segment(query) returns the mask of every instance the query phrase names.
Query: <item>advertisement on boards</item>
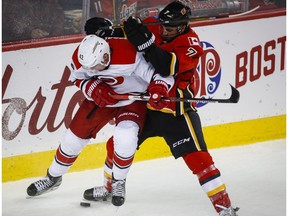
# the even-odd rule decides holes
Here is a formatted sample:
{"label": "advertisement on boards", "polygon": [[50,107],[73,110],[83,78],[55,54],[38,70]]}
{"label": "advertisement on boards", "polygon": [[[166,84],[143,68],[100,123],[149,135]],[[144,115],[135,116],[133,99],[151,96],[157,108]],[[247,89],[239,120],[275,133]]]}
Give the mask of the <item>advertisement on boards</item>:
{"label": "advertisement on boards", "polygon": [[[285,59],[286,33],[283,27],[285,16],[207,26],[195,27],[194,29],[200,37],[201,43],[205,51],[197,67],[196,82],[196,89],[197,97],[212,98],[229,98],[231,93],[230,83],[240,91],[240,101],[236,104],[197,104],[203,126],[217,125],[286,114],[286,82],[286,70]],[[83,98],[82,93],[69,81],[71,56],[78,43],[3,52],[2,58],[2,157],[8,157],[56,149],[71,120]],[[95,140],[91,140],[92,143],[104,142],[112,135],[113,126],[108,125],[100,131]]]}

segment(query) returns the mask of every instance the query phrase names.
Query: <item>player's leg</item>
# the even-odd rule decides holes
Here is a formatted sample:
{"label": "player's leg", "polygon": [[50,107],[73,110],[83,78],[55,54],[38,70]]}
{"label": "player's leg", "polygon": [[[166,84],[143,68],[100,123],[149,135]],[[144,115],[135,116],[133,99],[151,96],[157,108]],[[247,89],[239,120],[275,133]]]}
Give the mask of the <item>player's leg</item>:
{"label": "player's leg", "polygon": [[[207,195],[211,201],[216,211],[221,215],[221,214],[229,216],[233,216],[236,215],[235,210],[232,208],[230,199],[225,186],[224,182],[221,177],[221,174],[219,170],[215,165],[209,152],[205,151],[200,151],[196,152],[192,152],[187,154],[182,157],[189,168],[198,178],[200,184],[203,190]],[[231,213],[229,215],[227,211]],[[225,211],[228,214],[224,214]]]}
{"label": "player's leg", "polygon": [[[123,180],[123,174],[118,174],[125,170],[124,176],[127,176],[129,169],[123,169],[123,165],[130,169],[134,155],[136,146],[137,147],[138,133],[141,129],[143,124],[146,113],[146,103],[142,102],[134,102],[134,103],[124,107],[120,108],[115,119],[116,124],[118,128],[115,128],[116,138],[116,143],[119,145],[114,149],[115,136],[110,138],[106,144],[107,154],[104,166],[104,185],[88,189],[84,193],[84,198],[88,200],[106,200],[110,195],[111,190],[112,174],[113,162],[120,168],[114,168],[115,174],[115,181],[118,178]],[[122,151],[123,151],[122,143],[124,147],[133,146],[132,149],[133,154],[129,154],[128,157],[131,160],[127,160],[127,152],[123,155]],[[123,199],[119,195],[120,203],[124,204]],[[130,123],[123,127],[123,122]],[[116,159],[114,162],[114,154]],[[137,143],[135,148],[135,141]],[[139,129],[134,129],[137,127]],[[127,133],[124,131],[128,131]]]}
{"label": "player's leg", "polygon": [[61,143],[57,150],[51,165],[48,169],[46,177],[35,182],[30,185],[27,189],[27,194],[30,196],[37,196],[47,192],[52,191],[58,188],[62,181],[62,175],[65,174],[77,158],[79,154],[82,149],[89,141],[89,139],[82,139],[78,137],[69,129],[68,129],[65,134],[61,141]]}
{"label": "player's leg", "polygon": [[115,127],[114,134],[114,145],[113,166],[112,171],[113,175],[112,180],[112,203],[117,206],[120,206],[124,204],[126,191],[125,188],[126,178],[127,176],[133,161],[137,146],[139,127],[136,122],[126,120],[121,122]]}
{"label": "player's leg", "polygon": [[181,116],[175,117],[174,124],[172,118],[169,125],[177,125],[174,129],[175,133],[167,133],[167,137],[166,135],[165,138],[170,147],[171,151],[175,158],[182,157],[189,168],[198,178],[200,185],[211,201],[215,209],[220,215],[226,212],[228,216],[232,216],[236,215],[235,211],[231,206],[231,202],[227,192],[226,187],[221,177],[221,173],[215,165],[211,156],[207,150],[207,147],[203,135],[202,128],[199,116],[197,112],[191,111]]}
{"label": "player's leg", "polygon": [[132,164],[137,147],[139,131],[142,129],[147,110],[145,102],[137,101],[133,103],[120,109],[116,117],[116,125],[113,138],[114,144],[113,166],[112,169],[113,176],[112,183],[112,204],[116,206],[120,206],[124,204],[126,192],[125,188],[126,178]]}
{"label": "player's leg", "polygon": [[195,138],[193,140],[198,149],[198,151],[193,152],[183,155],[183,158],[185,162],[190,169],[198,178],[200,185],[211,201],[215,209],[220,215],[225,213],[227,216],[231,215],[232,216],[237,215],[232,207],[230,199],[225,186],[224,182],[221,177],[221,174],[219,170],[215,165],[211,156],[207,150],[206,144],[204,140],[200,118],[197,112],[190,111],[187,115],[184,115],[186,121],[190,131],[194,134]]}
{"label": "player's leg", "polygon": [[[50,191],[54,190],[58,188],[62,181],[62,175],[66,173],[73,164],[77,158],[81,151],[86,145],[89,141],[89,137],[95,137],[96,133],[113,117],[110,116],[114,113],[113,109],[100,109],[92,102],[87,101],[89,100],[84,100],[74,117],[70,125],[70,127],[64,135],[57,150],[54,158],[49,168],[48,168],[46,177],[42,179],[31,184],[27,189],[27,194],[30,196],[37,196]],[[107,118],[102,119],[105,113]]]}
{"label": "player's leg", "polygon": [[110,137],[106,144],[107,155],[106,156],[104,167],[104,185],[100,186],[98,186],[85,190],[83,195],[84,199],[92,201],[106,200],[111,196],[112,188],[112,168],[113,164],[114,146],[113,137]]}

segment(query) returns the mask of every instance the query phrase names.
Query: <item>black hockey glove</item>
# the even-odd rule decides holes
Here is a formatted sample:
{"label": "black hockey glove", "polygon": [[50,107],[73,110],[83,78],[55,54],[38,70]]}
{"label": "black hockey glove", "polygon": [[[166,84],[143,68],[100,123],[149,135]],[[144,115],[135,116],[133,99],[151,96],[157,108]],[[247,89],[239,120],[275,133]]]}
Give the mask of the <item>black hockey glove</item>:
{"label": "black hockey glove", "polygon": [[124,22],[124,30],[126,34],[129,41],[134,45],[138,52],[139,51],[144,51],[148,49],[154,42],[155,40],[155,36],[150,32],[146,26],[144,26],[139,18],[131,17],[129,17],[127,21]]}

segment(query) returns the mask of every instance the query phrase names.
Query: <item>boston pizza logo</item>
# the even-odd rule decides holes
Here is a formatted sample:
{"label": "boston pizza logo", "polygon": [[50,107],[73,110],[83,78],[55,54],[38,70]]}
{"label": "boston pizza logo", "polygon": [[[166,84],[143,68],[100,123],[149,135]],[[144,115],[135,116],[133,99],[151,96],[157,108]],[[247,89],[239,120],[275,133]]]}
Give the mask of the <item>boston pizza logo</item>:
{"label": "boston pizza logo", "polygon": [[[199,63],[197,67],[197,73],[195,73],[195,93],[197,97],[204,98],[213,98],[213,97],[217,90],[220,84],[221,76],[222,73],[221,68],[221,64],[219,55],[215,49],[210,43],[206,42],[201,42],[204,52],[199,61]],[[207,104],[208,103],[200,103],[200,101],[197,105],[198,108],[203,106]]]}

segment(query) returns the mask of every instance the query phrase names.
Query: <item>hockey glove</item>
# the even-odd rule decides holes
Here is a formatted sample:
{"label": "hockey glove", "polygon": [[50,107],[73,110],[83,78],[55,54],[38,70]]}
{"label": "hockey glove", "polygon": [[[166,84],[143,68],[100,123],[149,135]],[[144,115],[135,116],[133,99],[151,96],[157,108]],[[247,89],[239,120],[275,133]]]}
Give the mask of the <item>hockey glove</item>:
{"label": "hockey glove", "polygon": [[150,32],[146,26],[144,26],[139,18],[131,17],[129,17],[127,21],[124,22],[124,30],[126,34],[129,41],[134,45],[138,52],[139,51],[144,51],[148,49],[154,42],[155,40],[155,36]]}
{"label": "hockey glove", "polygon": [[117,103],[119,101],[111,97],[111,95],[116,94],[118,94],[107,84],[99,80],[91,79],[86,85],[85,90],[86,94],[93,99],[94,102],[100,107],[104,107],[108,105],[113,105]]}
{"label": "hockey glove", "polygon": [[168,84],[164,81],[160,80],[156,80],[152,82],[151,82],[149,86],[148,87],[148,92],[150,96],[150,98],[148,102],[154,109],[159,110],[160,110],[168,106],[168,102],[164,100],[161,100],[162,97],[168,97]]}

